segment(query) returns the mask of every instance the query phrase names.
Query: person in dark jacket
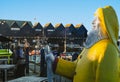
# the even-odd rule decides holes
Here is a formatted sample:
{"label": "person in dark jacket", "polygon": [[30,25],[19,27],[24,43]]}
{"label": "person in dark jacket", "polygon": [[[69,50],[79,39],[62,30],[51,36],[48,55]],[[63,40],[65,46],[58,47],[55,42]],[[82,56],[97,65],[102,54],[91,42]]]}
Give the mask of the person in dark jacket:
{"label": "person in dark jacket", "polygon": [[17,60],[16,68],[17,66],[17,68],[15,72],[15,78],[16,78],[20,77],[25,76],[25,61],[22,47],[18,46],[16,50]]}
{"label": "person in dark jacket", "polygon": [[24,39],[24,43],[25,41],[24,46],[24,51],[25,57],[25,61],[26,67],[25,65],[26,70],[26,74],[29,75],[29,51],[30,45],[28,41],[26,40],[28,39]]}
{"label": "person in dark jacket", "polygon": [[47,76],[46,69],[45,56],[44,47],[43,45],[40,51],[40,56],[41,54],[40,61],[40,76],[42,77],[46,77]]}

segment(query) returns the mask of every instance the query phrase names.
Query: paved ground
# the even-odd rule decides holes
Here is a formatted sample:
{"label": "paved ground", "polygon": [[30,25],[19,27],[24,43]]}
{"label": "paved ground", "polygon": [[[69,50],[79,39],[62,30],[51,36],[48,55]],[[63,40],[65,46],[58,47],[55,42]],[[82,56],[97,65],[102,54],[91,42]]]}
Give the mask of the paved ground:
{"label": "paved ground", "polygon": [[[20,80],[20,81],[9,81],[15,79],[14,74],[13,72],[10,72],[8,73],[8,78],[7,78],[9,82],[40,82],[40,81],[32,81],[32,80],[30,80],[31,78],[33,78],[37,80],[37,79],[40,80],[39,74],[40,74],[40,65],[38,64],[31,63],[29,65],[30,70],[29,70],[29,75],[26,75],[26,77],[29,77],[30,76],[31,78],[29,79],[28,78],[26,79],[26,78],[23,78],[24,79],[24,81],[23,80]],[[73,82],[65,78],[60,76],[60,81],[59,82]],[[2,82],[2,78],[0,73],[0,82]],[[32,77],[31,76],[32,76]],[[44,82],[45,82],[45,81]],[[56,82],[57,82],[57,81]]]}
{"label": "paved ground", "polygon": [[40,74],[40,65],[32,63],[29,64],[30,71],[31,71],[36,74]]}
{"label": "paved ground", "polygon": [[47,78],[46,77],[42,77],[32,76],[26,76],[24,77],[18,78],[13,80],[7,81],[10,82],[46,82],[47,80]]}

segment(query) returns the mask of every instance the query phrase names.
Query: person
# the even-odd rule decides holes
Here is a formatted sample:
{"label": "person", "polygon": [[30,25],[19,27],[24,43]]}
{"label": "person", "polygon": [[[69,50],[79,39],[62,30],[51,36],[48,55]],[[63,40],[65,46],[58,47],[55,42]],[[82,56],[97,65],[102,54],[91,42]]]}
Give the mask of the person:
{"label": "person", "polygon": [[17,57],[17,61],[16,65],[17,69],[15,71],[15,78],[16,78],[20,77],[25,76],[25,60],[23,50],[21,46],[17,46],[16,53]]}
{"label": "person", "polygon": [[119,26],[117,16],[115,11],[112,6],[106,6],[102,8],[98,8],[95,13],[95,18],[92,23],[93,27],[92,31],[89,34],[84,45],[85,46],[83,50],[76,60],[74,62],[61,59],[57,58],[53,59],[51,55],[47,56],[50,61],[51,59],[52,64],[53,72],[61,75],[65,77],[69,78],[73,80],[73,82],[119,82],[119,49],[117,45],[118,36],[119,32]]}
{"label": "person", "polygon": [[46,67],[45,57],[44,46],[46,45],[42,45],[42,47],[40,51],[40,56],[41,54],[40,59],[40,76],[42,77],[46,77],[47,76]]}
{"label": "person", "polygon": [[24,39],[24,49],[25,59],[26,67],[25,65],[26,71],[26,75],[29,75],[29,51],[30,45],[28,41],[26,40],[28,39]]}
{"label": "person", "polygon": [[51,49],[54,56],[57,57],[59,56],[58,49],[54,47],[51,48],[53,49]]}

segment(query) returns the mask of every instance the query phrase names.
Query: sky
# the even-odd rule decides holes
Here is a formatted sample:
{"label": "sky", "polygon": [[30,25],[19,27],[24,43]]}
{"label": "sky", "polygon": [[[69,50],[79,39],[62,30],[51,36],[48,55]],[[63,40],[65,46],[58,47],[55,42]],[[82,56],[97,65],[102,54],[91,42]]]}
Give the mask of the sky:
{"label": "sky", "polygon": [[0,15],[0,19],[16,20],[29,21],[30,21],[34,24],[36,22],[38,22],[43,26],[47,23],[51,22],[54,26],[58,23],[62,23],[64,25],[71,23],[75,26],[77,24],[83,24],[89,32],[91,30],[92,24],[91,24],[94,17],[94,14],[97,9],[97,8],[106,6],[107,5],[112,5],[115,10],[117,14],[119,22],[120,20],[120,0],[0,0],[0,9],[1,7]]}

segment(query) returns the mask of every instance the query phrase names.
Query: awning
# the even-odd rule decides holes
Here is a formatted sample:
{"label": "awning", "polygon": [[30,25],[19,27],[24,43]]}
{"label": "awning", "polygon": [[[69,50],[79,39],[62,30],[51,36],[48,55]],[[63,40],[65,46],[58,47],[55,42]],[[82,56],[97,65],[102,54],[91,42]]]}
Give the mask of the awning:
{"label": "awning", "polygon": [[4,36],[3,37],[0,33],[0,42],[7,42],[12,41],[12,40]]}

